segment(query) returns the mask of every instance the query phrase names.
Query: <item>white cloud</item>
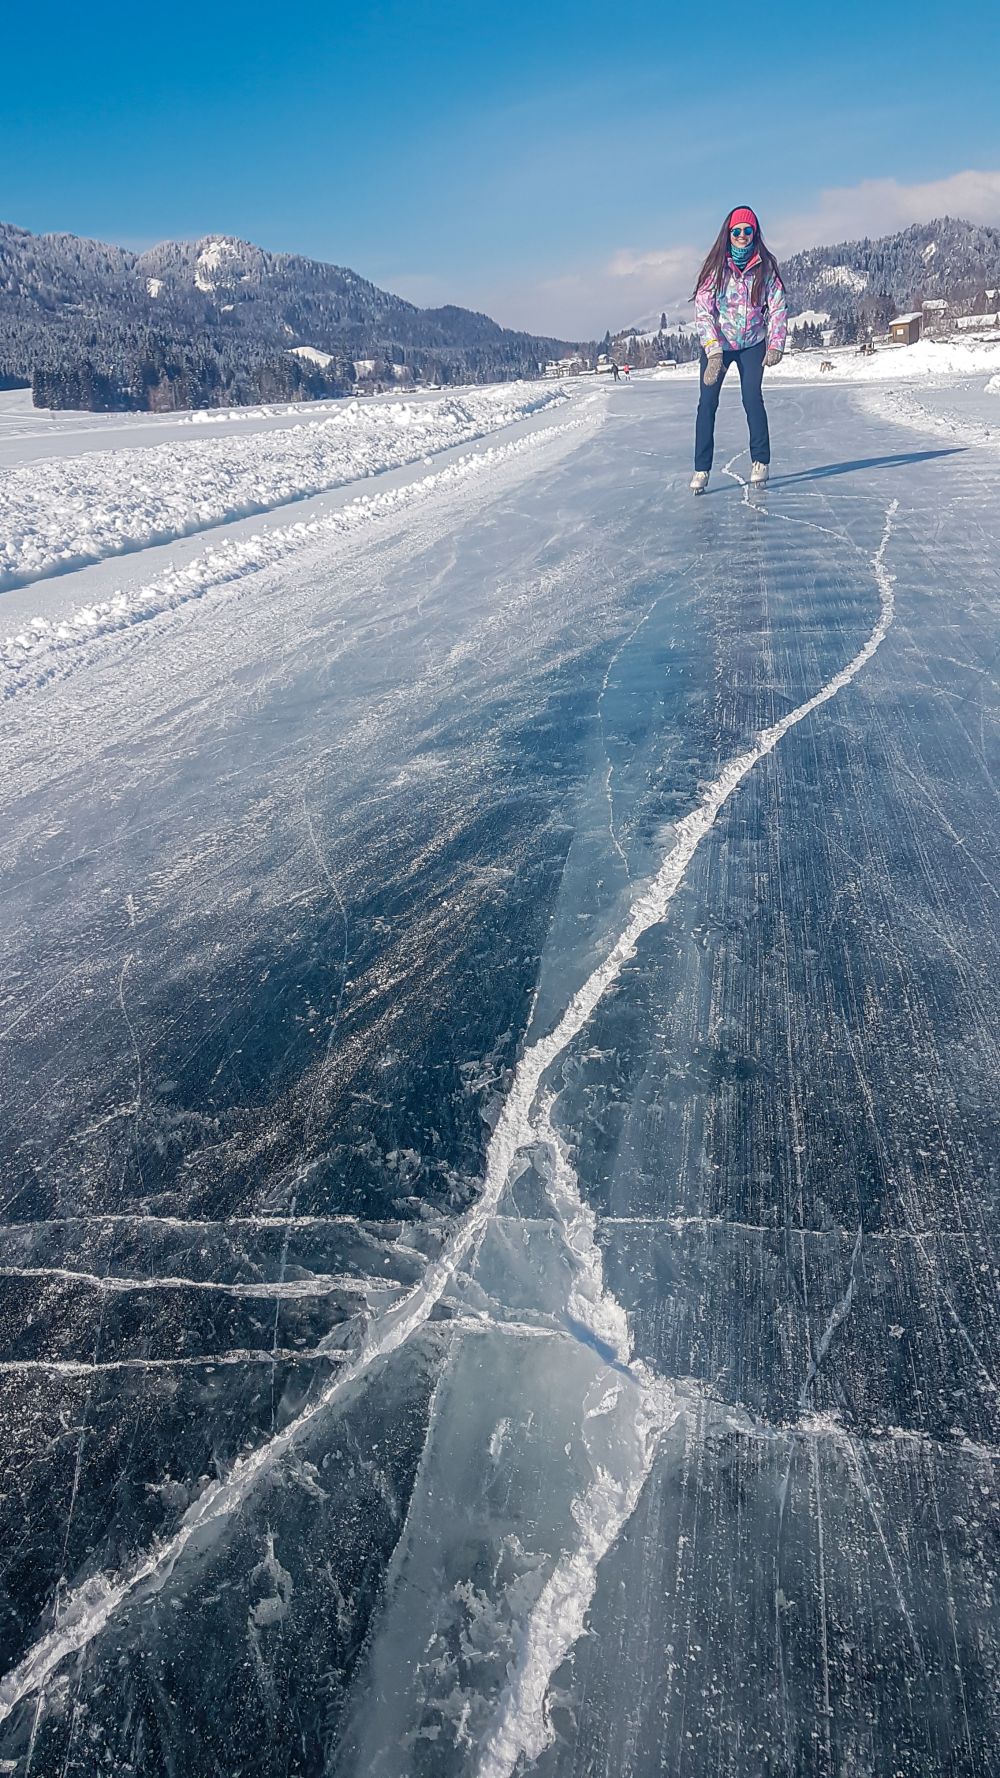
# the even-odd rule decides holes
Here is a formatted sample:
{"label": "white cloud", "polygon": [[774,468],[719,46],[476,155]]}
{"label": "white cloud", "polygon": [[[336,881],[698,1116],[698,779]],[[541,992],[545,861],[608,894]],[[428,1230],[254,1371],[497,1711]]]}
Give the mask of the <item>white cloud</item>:
{"label": "white cloud", "polygon": [[976,223],[1000,225],[1000,171],[970,169],[933,181],[905,184],[893,178],[868,179],[854,186],[829,188],[821,192],[815,206],[799,214],[780,219],[767,236],[783,252],[894,232],[913,223],[925,222],[947,215]]}
{"label": "white cloud", "polygon": [[637,253],[629,249],[618,249],[605,270],[613,277],[631,281],[653,279],[663,285],[690,282],[696,269],[699,257],[695,249],[688,247],[678,247]]}
{"label": "white cloud", "polygon": [[694,247],[681,247],[640,251],[620,247],[605,261],[556,276],[454,295],[452,300],[484,310],[506,326],[567,339],[601,338],[607,328],[620,329],[652,316],[656,321],[664,307],[670,317],[686,302],[701,256]]}

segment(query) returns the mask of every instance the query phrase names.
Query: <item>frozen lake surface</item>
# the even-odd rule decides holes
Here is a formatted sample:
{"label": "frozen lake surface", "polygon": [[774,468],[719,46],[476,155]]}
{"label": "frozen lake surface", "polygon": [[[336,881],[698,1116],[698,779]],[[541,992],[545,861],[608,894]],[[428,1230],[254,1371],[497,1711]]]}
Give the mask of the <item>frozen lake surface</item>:
{"label": "frozen lake surface", "polygon": [[769,396],[776,462],[766,498],[746,497],[743,414],[727,392],[711,494],[689,497],[692,387],[663,381],[582,399],[510,450],[349,532],[323,531],[261,567],[59,657],[4,702],[0,937],[0,1390],[2,1394],[0,1770],[36,1778],[509,1778],[985,1778],[1000,1773],[998,1513],[1000,453],[867,408],[859,391],[780,384]]}

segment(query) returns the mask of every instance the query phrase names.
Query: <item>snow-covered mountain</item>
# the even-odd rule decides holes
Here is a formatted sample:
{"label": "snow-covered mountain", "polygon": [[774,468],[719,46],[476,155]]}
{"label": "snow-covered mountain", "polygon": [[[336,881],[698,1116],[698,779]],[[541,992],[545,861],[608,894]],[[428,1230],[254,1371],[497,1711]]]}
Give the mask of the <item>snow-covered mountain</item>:
{"label": "snow-covered mountain", "polygon": [[568,343],[502,328],[488,317],[456,307],[425,310],[379,288],[350,269],[267,250],[233,237],[212,234],[194,242],[167,242],[141,253],[67,235],[38,235],[0,223],[0,383],[45,373],[49,399],[57,399],[64,383],[67,405],[169,406],[333,392],[354,382],[354,362],[368,362],[391,376],[486,382],[536,372],[539,362],[566,351]]}
{"label": "snow-covered mountain", "polygon": [[908,308],[927,298],[973,299],[987,287],[1000,283],[1000,229],[975,225],[959,219],[947,218],[916,225],[874,240],[867,238],[807,250],[783,259],[782,270],[793,309],[815,309],[828,311],[834,317],[855,308],[866,297],[888,296],[893,306]]}

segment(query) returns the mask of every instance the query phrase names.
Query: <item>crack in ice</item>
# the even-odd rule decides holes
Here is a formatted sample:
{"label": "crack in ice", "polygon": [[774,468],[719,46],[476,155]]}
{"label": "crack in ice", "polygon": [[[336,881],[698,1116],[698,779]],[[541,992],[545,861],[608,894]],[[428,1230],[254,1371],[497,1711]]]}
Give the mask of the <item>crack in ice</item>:
{"label": "crack in ice", "polygon": [[[0,1721],[44,1685],[65,1659],[89,1645],[116,1613],[144,1584],[164,1581],[196,1535],[234,1513],[262,1476],[290,1450],[308,1427],[379,1362],[389,1357],[427,1324],[451,1281],[491,1221],[519,1153],[537,1140],[538,1094],[548,1070],[567,1050],[635,954],[644,935],[663,920],[698,846],[713,828],[722,809],[755,766],[774,750],[785,735],[849,686],[881,647],[895,616],[894,582],[884,563],[898,505],[894,499],[887,509],[881,542],[871,562],[882,606],[871,632],[851,660],[807,700],[765,729],[706,786],[696,806],[675,825],[673,842],[645,889],[635,897],[621,935],[575,994],[553,1027],[523,1050],[488,1146],[482,1192],[414,1290],[373,1324],[359,1352],[293,1421],[207,1488],[185,1514],[177,1530],[122,1574],[96,1573],[65,1598],[59,1624],[42,1635],[0,1683]],[[524,1683],[508,1720],[497,1725],[486,1754],[481,1778],[505,1778],[537,1733],[545,1688],[534,1678]],[[625,1522],[636,1504],[627,1485],[586,1531],[584,1557],[593,1562],[616,1521]],[[568,1603],[566,1565],[560,1562],[545,1592],[545,1610],[553,1620]]]}

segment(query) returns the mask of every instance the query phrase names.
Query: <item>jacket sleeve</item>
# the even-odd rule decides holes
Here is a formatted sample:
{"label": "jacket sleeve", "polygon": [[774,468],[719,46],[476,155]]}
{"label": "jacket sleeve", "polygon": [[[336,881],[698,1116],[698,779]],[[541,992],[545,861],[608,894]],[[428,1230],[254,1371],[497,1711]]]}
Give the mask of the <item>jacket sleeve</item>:
{"label": "jacket sleeve", "polygon": [[767,283],[766,294],[768,313],[768,328],[767,345],[769,350],[783,351],[785,346],[788,320],[786,295],[780,277],[772,274]]}
{"label": "jacket sleeve", "polygon": [[695,301],[695,319],[700,343],[707,354],[721,351],[722,347],[718,327],[718,307],[717,296],[711,280],[707,280],[697,289]]}

